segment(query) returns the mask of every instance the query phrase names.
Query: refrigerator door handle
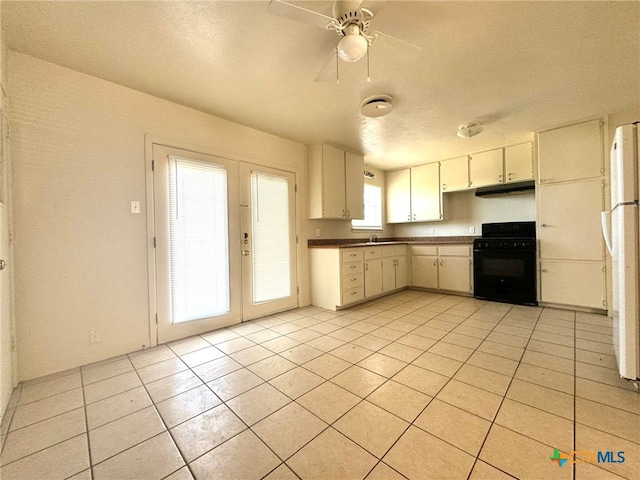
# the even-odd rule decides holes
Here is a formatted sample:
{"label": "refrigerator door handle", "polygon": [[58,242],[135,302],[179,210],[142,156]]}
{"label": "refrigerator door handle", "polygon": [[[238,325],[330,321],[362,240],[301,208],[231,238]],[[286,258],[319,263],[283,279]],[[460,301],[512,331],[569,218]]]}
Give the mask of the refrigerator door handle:
{"label": "refrigerator door handle", "polygon": [[601,221],[603,236],[608,250],[611,256],[613,255],[613,251],[611,239],[610,229],[609,224],[610,226],[610,220],[611,212],[605,211],[601,211]]}

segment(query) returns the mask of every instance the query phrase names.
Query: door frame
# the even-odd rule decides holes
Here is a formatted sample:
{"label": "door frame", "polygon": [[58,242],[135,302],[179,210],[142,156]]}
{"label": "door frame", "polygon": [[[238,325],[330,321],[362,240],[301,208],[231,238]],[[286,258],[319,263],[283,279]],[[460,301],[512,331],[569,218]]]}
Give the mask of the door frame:
{"label": "door frame", "polygon": [[299,287],[302,283],[301,274],[301,249],[300,240],[301,213],[298,183],[300,177],[300,169],[288,166],[276,166],[257,159],[222,151],[169,138],[145,134],[145,165],[147,250],[149,333],[148,342],[141,347],[144,349],[158,345],[157,306],[157,274],[154,243],[155,235],[155,203],[153,160],[153,148],[154,144],[182,150],[265,167],[278,169],[294,174],[295,180],[295,233],[297,239],[295,253],[297,267],[296,271],[298,306],[300,302],[300,294]]}

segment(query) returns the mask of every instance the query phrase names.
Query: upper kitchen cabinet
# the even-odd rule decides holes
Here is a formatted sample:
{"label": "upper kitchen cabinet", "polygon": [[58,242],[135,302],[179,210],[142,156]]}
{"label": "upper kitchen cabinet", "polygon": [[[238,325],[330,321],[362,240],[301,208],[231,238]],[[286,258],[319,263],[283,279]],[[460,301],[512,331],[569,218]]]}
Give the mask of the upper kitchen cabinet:
{"label": "upper kitchen cabinet", "polygon": [[439,173],[439,163],[431,163],[412,168],[411,169],[411,221],[415,222],[424,221],[442,220],[442,208]]}
{"label": "upper kitchen cabinet", "polygon": [[469,157],[469,165],[470,187],[476,188],[504,183],[503,178],[503,161],[504,149],[501,148],[485,152],[474,154]]}
{"label": "upper kitchen cabinet", "polygon": [[504,169],[506,177],[506,183],[511,183],[525,181],[534,179],[533,152],[533,146],[532,142],[529,142],[507,147],[506,146],[505,151]]}
{"label": "upper kitchen cabinet", "polygon": [[469,157],[465,155],[461,157],[451,159],[440,162],[440,186],[443,193],[455,191],[465,190],[469,188]]}
{"label": "upper kitchen cabinet", "polygon": [[390,172],[386,174],[387,215],[387,223],[401,223],[442,220],[442,207],[440,187],[439,164],[436,162],[408,169]]}
{"label": "upper kitchen cabinet", "polygon": [[411,221],[411,174],[410,169],[404,169],[386,173],[386,195],[387,223],[402,223]]}
{"label": "upper kitchen cabinet", "polygon": [[537,133],[538,169],[539,184],[578,180],[599,177],[604,173],[603,156],[603,136],[602,125],[599,119],[584,122]]}
{"label": "upper kitchen cabinet", "polygon": [[308,148],[308,178],[309,200],[309,219],[364,219],[364,164],[363,157],[327,144],[316,144]]}

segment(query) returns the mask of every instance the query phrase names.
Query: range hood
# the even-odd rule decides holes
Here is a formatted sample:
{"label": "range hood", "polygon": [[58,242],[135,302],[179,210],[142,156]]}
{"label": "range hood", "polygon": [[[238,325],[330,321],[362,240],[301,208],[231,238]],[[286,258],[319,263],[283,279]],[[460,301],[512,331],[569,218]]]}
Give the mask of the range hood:
{"label": "range hood", "polygon": [[499,185],[483,187],[476,189],[475,195],[479,197],[493,197],[533,193],[535,189],[535,183],[534,179],[529,181],[519,182]]}

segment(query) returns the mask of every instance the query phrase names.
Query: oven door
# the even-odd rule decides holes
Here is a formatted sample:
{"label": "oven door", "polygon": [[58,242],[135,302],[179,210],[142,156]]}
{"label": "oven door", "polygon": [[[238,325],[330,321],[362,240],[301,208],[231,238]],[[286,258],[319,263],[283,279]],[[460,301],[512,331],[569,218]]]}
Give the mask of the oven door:
{"label": "oven door", "polygon": [[474,248],[474,297],[481,299],[528,305],[537,305],[536,260],[536,254],[535,249],[528,249]]}

